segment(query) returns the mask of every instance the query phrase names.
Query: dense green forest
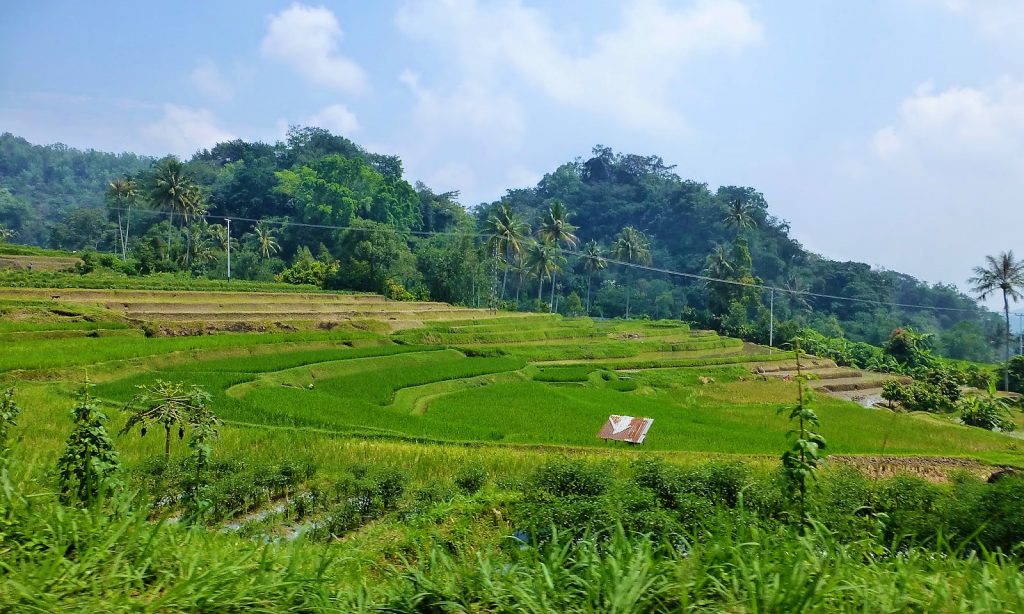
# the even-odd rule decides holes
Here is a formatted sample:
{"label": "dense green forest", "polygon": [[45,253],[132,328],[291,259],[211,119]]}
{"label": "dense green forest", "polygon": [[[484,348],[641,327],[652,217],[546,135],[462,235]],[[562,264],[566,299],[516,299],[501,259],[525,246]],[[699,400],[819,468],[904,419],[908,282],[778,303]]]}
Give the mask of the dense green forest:
{"label": "dense green forest", "polygon": [[[318,284],[325,287],[382,292],[395,299],[427,298],[461,304],[610,317],[676,318],[762,343],[769,342],[769,320],[774,319],[774,342],[779,345],[807,326],[829,335],[881,345],[901,325],[932,334],[932,344],[947,357],[975,360],[992,360],[994,343],[1006,334],[1000,320],[951,285],[929,285],[907,275],[854,262],[835,262],[807,251],[790,235],[789,224],[771,215],[763,195],[752,187],[718,187],[686,179],[659,157],[622,154],[598,145],[589,156],[560,165],[533,188],[510,190],[499,200],[466,208],[456,192],[436,193],[422,183],[409,184],[398,157],[370,153],[351,141],[318,128],[292,128],[283,141],[272,144],[234,140],[199,152],[186,161],[76,150],[62,145],[38,146],[10,134],[0,135],[0,225],[13,232],[15,242],[56,248],[118,253],[120,261],[105,263],[127,275],[167,272],[225,278],[230,243],[232,278]],[[619,261],[781,289],[773,294],[755,287],[716,283],[624,266]],[[878,303],[920,305],[942,309],[902,309]],[[857,299],[853,301],[815,297],[803,292]]]}

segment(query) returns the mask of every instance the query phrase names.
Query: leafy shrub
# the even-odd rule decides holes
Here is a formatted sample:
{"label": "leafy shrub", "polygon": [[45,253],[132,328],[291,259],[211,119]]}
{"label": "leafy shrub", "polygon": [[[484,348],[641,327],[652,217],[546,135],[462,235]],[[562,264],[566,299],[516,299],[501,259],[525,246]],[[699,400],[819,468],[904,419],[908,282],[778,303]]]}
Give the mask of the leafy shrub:
{"label": "leafy shrub", "polygon": [[[969,386],[982,390],[987,390],[996,380],[996,376],[994,372],[982,368],[975,364],[967,364],[963,371],[964,383]],[[1021,362],[1022,375],[1024,375],[1024,358]],[[1012,387],[1012,378],[1011,380],[1011,389]]]}
{"label": "leafy shrub", "polygon": [[389,299],[399,301],[411,301],[416,299],[416,297],[404,287],[401,283],[391,278],[385,279],[384,290],[384,295]]}
{"label": "leafy shrub", "polygon": [[748,469],[740,463],[710,463],[696,468],[683,470],[666,464],[660,461],[644,459],[633,464],[634,479],[637,484],[651,491],[663,507],[676,508],[688,497],[698,497],[714,504],[735,507],[738,503],[744,489],[752,483],[752,478]]}
{"label": "leafy shrub", "polygon": [[976,507],[972,512],[972,516],[976,523],[984,527],[978,537],[978,541],[987,548],[992,549],[998,548],[1006,552],[1020,552],[1024,541],[1024,508],[1021,504],[1024,499],[1024,478],[1017,476],[1008,476],[990,485],[986,485]]}
{"label": "leafy shrub", "polygon": [[325,255],[321,258],[314,258],[308,248],[303,247],[296,256],[292,265],[275,276],[275,280],[289,284],[312,285],[322,288],[326,287],[328,280],[337,275],[339,268],[338,261]]}
{"label": "leafy shrub", "polygon": [[972,395],[962,400],[959,405],[962,420],[964,424],[989,430],[998,430],[1006,432],[1014,430],[1015,424],[1009,414],[1009,410],[1004,400],[992,394],[988,396]]}
{"label": "leafy shrub", "polygon": [[1009,385],[1010,391],[1024,393],[1024,356],[1015,356],[1005,365],[1000,370],[1000,376],[1007,370],[1009,370]]}
{"label": "leafy shrub", "polygon": [[899,475],[882,483],[876,492],[872,502],[874,509],[885,514],[885,537],[888,542],[923,542],[934,538],[940,527],[937,522],[936,504],[940,501],[942,491],[936,486],[920,478],[904,475]]}
{"label": "leafy shrub", "polygon": [[861,472],[849,467],[838,467],[820,475],[818,487],[812,494],[813,517],[831,530],[851,539],[873,529],[874,523],[872,502],[873,490],[871,482]]}
{"label": "leafy shrub", "polygon": [[470,465],[462,468],[454,475],[454,482],[457,488],[465,494],[470,495],[477,493],[483,487],[487,480],[487,473],[484,468],[477,465]]}
{"label": "leafy shrub", "polygon": [[541,466],[533,475],[530,481],[530,487],[540,492],[556,497],[571,497],[575,496],[596,497],[604,493],[609,487],[612,481],[606,469],[596,465],[569,459],[559,459]]}
{"label": "leafy shrub", "polygon": [[894,408],[894,404],[906,406],[914,399],[909,386],[896,379],[888,379],[883,382],[881,395],[883,399],[887,401],[890,408]]}

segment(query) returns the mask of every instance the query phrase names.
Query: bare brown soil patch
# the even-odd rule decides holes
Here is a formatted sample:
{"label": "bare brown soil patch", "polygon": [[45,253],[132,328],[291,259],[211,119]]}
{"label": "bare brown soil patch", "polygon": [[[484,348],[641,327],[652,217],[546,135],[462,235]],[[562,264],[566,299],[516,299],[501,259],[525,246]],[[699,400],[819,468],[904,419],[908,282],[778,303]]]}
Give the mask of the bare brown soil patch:
{"label": "bare brown soil patch", "polygon": [[74,269],[81,260],[75,257],[55,257],[24,255],[0,255],[0,269],[30,270],[41,271],[61,271]]}
{"label": "bare brown soil patch", "polygon": [[934,483],[947,483],[953,473],[966,471],[982,479],[986,479],[1002,467],[987,465],[975,460],[951,457],[928,457],[871,455],[829,455],[829,462],[852,467],[874,479],[890,478],[901,474],[919,477]]}

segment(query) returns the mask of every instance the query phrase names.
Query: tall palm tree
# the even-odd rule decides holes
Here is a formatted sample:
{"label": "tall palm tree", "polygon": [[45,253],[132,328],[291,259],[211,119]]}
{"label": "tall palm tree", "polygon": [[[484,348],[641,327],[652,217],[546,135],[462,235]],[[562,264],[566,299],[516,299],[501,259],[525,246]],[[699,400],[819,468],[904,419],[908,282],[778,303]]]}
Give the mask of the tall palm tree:
{"label": "tall palm tree", "polygon": [[226,251],[226,243],[228,239],[226,228],[220,225],[210,225],[204,218],[200,218],[187,227],[185,233],[189,248],[181,264],[187,268],[195,264],[202,266],[216,260],[218,247],[222,251]]}
{"label": "tall palm tree", "polygon": [[[147,178],[145,189],[147,198],[152,206],[180,217],[182,228],[191,224],[194,218],[205,214],[205,205],[202,193],[182,162],[172,157],[157,164]],[[188,243],[186,254],[186,262],[191,262],[191,243]]]}
{"label": "tall palm tree", "polygon": [[727,227],[735,229],[739,234],[742,230],[754,227],[756,223],[752,215],[753,207],[743,200],[737,199],[730,203],[724,220]]}
{"label": "tall palm tree", "polygon": [[788,291],[790,309],[797,312],[809,313],[813,309],[807,293],[809,289],[805,283],[800,278],[795,275],[791,274],[785,280],[781,286]]}
{"label": "tall palm tree", "polygon": [[490,216],[485,223],[485,232],[488,236],[487,247],[489,252],[493,253],[495,260],[495,275],[500,262],[505,264],[500,297],[504,299],[506,285],[508,273],[508,263],[511,255],[517,255],[521,252],[524,237],[529,233],[528,227],[512,209],[507,202],[503,202],[495,213]]}
{"label": "tall palm tree", "polygon": [[730,279],[735,271],[735,266],[728,251],[724,245],[718,244],[713,249],[706,260],[704,272],[705,275],[716,279]]}
{"label": "tall palm tree", "polygon": [[[1001,291],[1003,298],[1006,329],[1005,346],[1005,355],[1008,367],[1010,356],[1010,337],[1009,302],[1011,298],[1015,303],[1024,296],[1024,261],[1016,260],[1012,250],[994,256],[986,256],[986,265],[973,268],[976,275],[968,280],[974,286],[972,290],[983,300],[996,291]],[[1007,367],[1004,371],[1004,389],[1009,390],[1009,371]]]}
{"label": "tall palm tree", "polygon": [[584,246],[583,253],[585,257],[584,264],[584,269],[588,275],[586,302],[586,312],[588,316],[590,315],[591,297],[591,286],[593,275],[607,268],[607,262],[603,256],[603,251],[596,241],[591,240]]}
{"label": "tall palm tree", "polygon": [[554,275],[560,267],[560,262],[565,260],[559,255],[556,247],[548,241],[536,241],[530,243],[527,249],[527,260],[530,271],[537,276],[539,282],[538,289],[538,301],[542,301],[545,276],[553,281]]}
{"label": "tall palm tree", "polygon": [[[137,185],[134,179],[127,175],[108,182],[107,196],[117,204],[118,230],[123,260],[127,258],[127,248],[129,232],[131,206],[138,195]],[[124,218],[124,223],[122,228],[122,210],[127,205]]]}
{"label": "tall palm tree", "polygon": [[[649,264],[651,260],[648,241],[644,233],[632,226],[627,226],[618,235],[612,247],[612,255],[617,260],[631,264]],[[630,313],[630,288],[627,284],[626,303],[626,317],[628,320]]]}
{"label": "tall palm tree", "polygon": [[255,226],[253,235],[255,239],[259,253],[266,259],[280,251],[280,246],[276,240],[272,230],[265,222],[260,222]]}
{"label": "tall palm tree", "polygon": [[[541,221],[539,229],[539,234],[543,240],[550,242],[557,249],[561,249],[563,243],[568,250],[574,249],[578,241],[578,237],[573,233],[577,228],[568,221],[569,215],[561,201],[555,200],[551,205],[548,212]],[[554,278],[552,278],[552,287],[550,311],[554,313],[555,285]]]}
{"label": "tall palm tree", "polygon": [[516,287],[516,306],[520,301],[522,287],[525,279],[531,272],[529,264],[526,259],[526,255],[522,250],[516,257],[511,265],[511,271],[516,277],[517,284]]}

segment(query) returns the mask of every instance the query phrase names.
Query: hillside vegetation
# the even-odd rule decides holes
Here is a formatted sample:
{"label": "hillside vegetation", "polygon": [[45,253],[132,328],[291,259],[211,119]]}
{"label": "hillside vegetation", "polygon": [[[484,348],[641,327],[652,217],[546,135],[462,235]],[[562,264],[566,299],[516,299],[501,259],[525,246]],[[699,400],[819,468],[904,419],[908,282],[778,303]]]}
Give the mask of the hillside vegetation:
{"label": "hillside vegetation", "polygon": [[[78,151],[62,146],[36,146],[7,133],[0,138],[0,221],[20,242],[74,250],[90,249],[120,253],[125,262],[109,263],[118,273],[131,275],[180,272],[199,277],[226,279],[228,242],[233,246],[232,276],[237,279],[299,283],[465,305],[612,317],[632,315],[677,319],[760,343],[769,342],[769,321],[775,321],[774,341],[782,344],[807,325],[829,336],[881,344],[896,327],[905,326],[936,335],[938,352],[956,359],[992,360],[992,340],[1001,338],[1000,322],[953,286],[925,284],[909,276],[852,262],[835,262],[805,251],[755,188],[726,186],[715,189],[684,177],[659,157],[621,154],[602,147],[545,175],[535,188],[511,190],[495,203],[459,203],[457,192],[439,194],[422,184],[410,185],[398,157],[375,154],[319,128],[297,128],[278,144],[231,141],[197,153],[185,163]],[[627,253],[629,262],[779,288],[771,315],[767,293],[607,264]],[[165,197],[159,187],[178,181],[194,186],[179,203]],[[855,300],[825,299],[787,291],[810,292]],[[883,303],[920,305],[925,308],[905,309]],[[229,238],[224,216],[234,219]],[[44,280],[30,282],[40,286],[60,285]],[[626,235],[634,246],[621,251]]]}

